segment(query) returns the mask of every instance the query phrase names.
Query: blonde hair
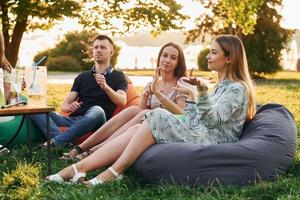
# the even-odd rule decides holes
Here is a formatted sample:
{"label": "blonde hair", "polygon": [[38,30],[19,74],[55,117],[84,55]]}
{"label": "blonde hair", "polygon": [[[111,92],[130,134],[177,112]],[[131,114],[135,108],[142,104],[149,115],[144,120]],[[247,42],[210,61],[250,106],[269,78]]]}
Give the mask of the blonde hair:
{"label": "blonde hair", "polygon": [[11,68],[12,68],[10,64],[6,58],[5,55],[5,51],[4,38],[2,32],[2,30],[0,30],[0,68],[2,68],[9,72],[11,72]]}
{"label": "blonde hair", "polygon": [[222,35],[215,38],[214,41],[216,41],[224,52],[225,57],[230,57],[230,62],[227,69],[226,74],[227,79],[231,81],[234,81],[242,83],[245,86],[246,90],[246,94],[248,98],[248,102],[247,119],[251,119],[254,117],[256,110],[255,95],[255,91],[253,83],[250,77],[246,55],[246,53],[243,45],[241,41],[237,36],[231,35]]}

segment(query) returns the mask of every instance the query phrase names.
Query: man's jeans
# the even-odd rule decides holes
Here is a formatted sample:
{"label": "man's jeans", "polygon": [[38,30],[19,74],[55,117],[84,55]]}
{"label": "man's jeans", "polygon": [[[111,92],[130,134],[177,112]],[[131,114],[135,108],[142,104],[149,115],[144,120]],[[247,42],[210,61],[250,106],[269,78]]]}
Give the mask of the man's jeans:
{"label": "man's jeans", "polygon": [[[99,106],[93,106],[86,112],[84,116],[68,117],[61,116],[54,112],[50,112],[50,136],[52,142],[56,145],[62,146],[68,143],[72,142],[77,138],[83,135],[88,132],[93,131],[100,127],[106,122],[106,118],[104,110]],[[34,114],[29,116],[35,124],[41,129],[46,137],[46,119],[45,114]],[[59,128],[63,126],[70,127],[66,131],[62,133]]]}

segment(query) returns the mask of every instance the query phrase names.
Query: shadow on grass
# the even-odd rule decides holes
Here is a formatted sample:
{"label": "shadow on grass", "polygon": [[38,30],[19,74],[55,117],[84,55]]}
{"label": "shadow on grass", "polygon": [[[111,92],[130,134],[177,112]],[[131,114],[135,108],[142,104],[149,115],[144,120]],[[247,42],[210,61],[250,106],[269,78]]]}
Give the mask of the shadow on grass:
{"label": "shadow on grass", "polygon": [[299,89],[300,87],[300,80],[298,79],[256,79],[253,81],[257,84],[255,85],[272,85],[281,87],[285,87],[289,89]]}

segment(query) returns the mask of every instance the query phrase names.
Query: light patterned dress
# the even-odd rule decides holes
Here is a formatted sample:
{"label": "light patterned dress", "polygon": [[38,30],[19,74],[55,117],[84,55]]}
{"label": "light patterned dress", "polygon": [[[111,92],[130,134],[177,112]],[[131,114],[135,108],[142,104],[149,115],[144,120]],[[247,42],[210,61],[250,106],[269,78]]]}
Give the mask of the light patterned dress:
{"label": "light patterned dress", "polygon": [[246,118],[247,108],[248,103],[245,91],[245,88],[243,84],[236,82],[232,82],[228,80],[221,81],[215,88],[213,92],[208,95],[199,97],[197,103],[187,101],[184,119],[178,117],[164,109],[159,108],[147,113],[146,116],[153,135],[157,143],[186,142],[197,143],[203,146],[222,143],[229,143],[238,141]]}
{"label": "light patterned dress", "polygon": [[[155,95],[149,95],[148,99],[147,100],[147,107],[152,110],[158,108],[163,108],[163,106],[162,104]],[[185,98],[186,100],[186,96],[175,91],[176,90],[172,90],[167,94],[163,94],[167,97],[166,98],[174,102],[175,103],[177,103],[177,100],[180,98]],[[151,82],[145,86],[144,91],[145,91],[151,86]]]}

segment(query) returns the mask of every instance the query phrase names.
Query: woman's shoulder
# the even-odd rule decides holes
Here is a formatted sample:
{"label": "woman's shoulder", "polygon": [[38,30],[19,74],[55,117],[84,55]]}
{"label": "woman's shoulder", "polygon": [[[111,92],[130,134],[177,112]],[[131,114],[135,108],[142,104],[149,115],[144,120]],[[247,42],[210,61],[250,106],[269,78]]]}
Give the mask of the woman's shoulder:
{"label": "woman's shoulder", "polygon": [[226,87],[231,89],[232,90],[243,90],[241,91],[245,90],[245,85],[243,83],[236,81],[224,80],[222,84],[222,85],[226,86]]}

